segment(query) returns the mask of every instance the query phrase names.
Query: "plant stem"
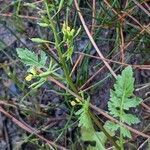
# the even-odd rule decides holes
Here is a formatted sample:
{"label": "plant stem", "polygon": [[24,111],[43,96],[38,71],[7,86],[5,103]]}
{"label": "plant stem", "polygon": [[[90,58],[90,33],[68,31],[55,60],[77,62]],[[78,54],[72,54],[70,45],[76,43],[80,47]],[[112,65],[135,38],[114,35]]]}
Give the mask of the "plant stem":
{"label": "plant stem", "polygon": [[100,129],[107,137],[112,143],[115,147],[117,150],[120,150],[120,148],[114,140],[110,135],[105,129],[102,124],[100,120],[98,120],[94,114],[89,111],[89,113],[91,117],[94,122]]}
{"label": "plant stem", "polygon": [[[58,54],[60,61],[62,65],[63,71],[64,69],[64,73],[66,77],[67,81],[69,85],[76,94],[79,95],[78,91],[73,82],[69,74],[69,69],[67,68],[65,60],[62,53],[60,44],[61,42],[59,36],[58,37],[56,26],[55,26],[50,14],[48,6],[47,0],[44,0],[45,5],[47,14],[48,16],[50,26],[54,35],[55,42],[55,46],[58,52]],[[101,129],[110,140],[117,149],[120,150],[119,146],[114,142],[112,138],[103,127],[95,116],[91,113],[90,113],[92,117],[92,118],[97,126]]]}
{"label": "plant stem", "polygon": [[52,29],[54,36],[55,42],[55,46],[58,52],[58,54],[60,61],[62,65],[62,67],[64,71],[65,76],[69,85],[75,93],[78,93],[77,89],[73,83],[73,82],[69,74],[69,70],[67,66],[66,67],[66,63],[61,50],[60,43],[61,42],[57,33],[57,31],[53,21],[50,14],[48,6],[47,0],[44,0],[45,5],[47,14],[48,16],[49,21],[51,29]]}
{"label": "plant stem", "polygon": [[[120,138],[119,138],[121,150],[125,150],[124,149],[123,142],[124,144],[123,140],[122,127],[120,125]],[[120,108],[120,115],[121,117],[123,114],[123,109],[124,99],[125,93],[123,93],[123,95]],[[121,124],[122,122],[122,120],[120,116],[120,122]]]}

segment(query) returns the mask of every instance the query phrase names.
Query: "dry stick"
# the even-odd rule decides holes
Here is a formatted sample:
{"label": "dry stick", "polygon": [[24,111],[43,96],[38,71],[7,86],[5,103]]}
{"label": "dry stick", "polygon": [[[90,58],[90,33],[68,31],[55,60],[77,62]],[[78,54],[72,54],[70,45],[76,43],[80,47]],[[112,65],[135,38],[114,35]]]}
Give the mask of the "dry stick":
{"label": "dry stick", "polygon": [[[130,14],[128,13],[131,13],[135,7],[134,7],[127,12],[121,11],[123,14],[124,15],[121,15],[114,9],[112,7],[108,2],[107,0],[104,0],[105,4],[110,8],[111,8],[112,11],[118,16],[120,20],[123,18],[124,18],[128,15]],[[133,21],[139,24],[142,29],[144,27],[133,17],[130,18],[134,20]]]}
{"label": "dry stick", "polygon": [[144,103],[142,103],[140,104],[150,112],[150,107]]}
{"label": "dry stick", "polygon": [[[108,2],[109,1],[105,0],[104,1],[109,8],[111,8],[112,11],[117,15],[118,15],[119,19],[123,20],[122,19],[122,15],[118,14],[118,12],[114,9],[112,7]],[[124,18],[124,17],[123,16],[123,18]]]}
{"label": "dry stick", "polygon": [[[125,14],[121,15],[114,9],[113,9],[107,0],[104,0],[104,1],[109,8],[111,8],[112,11],[118,16],[120,20],[126,16],[128,15],[129,17],[129,13],[134,9],[130,9],[132,10],[128,12],[120,11]],[[135,18],[130,15],[130,18],[135,22],[139,24],[142,29],[145,29],[143,27]],[[122,18],[122,16],[123,16],[123,17]]]}
{"label": "dry stick", "polygon": [[82,23],[83,26],[92,44],[95,49],[100,57],[101,59],[102,57],[102,60],[113,76],[116,78],[117,76],[110,66],[107,61],[104,60],[104,56],[103,55],[100,51],[94,40],[89,31],[86,25],[83,17],[81,13],[78,5],[77,0],[74,0],[75,6],[78,12],[78,14]]}
{"label": "dry stick", "polygon": [[150,9],[149,5],[145,2],[143,2],[149,11],[150,11]]}
{"label": "dry stick", "polygon": [[[126,45],[125,47],[124,45],[124,49],[125,49],[138,37],[150,26],[150,22],[149,24],[145,26],[146,27],[139,32],[141,33],[139,33],[127,44]],[[122,51],[122,50],[121,49],[121,51]]]}
{"label": "dry stick", "polygon": [[[146,32],[150,33],[149,32],[148,30],[147,32],[146,28],[149,26],[149,25],[145,27],[146,26],[143,26],[133,17],[128,13],[130,13],[130,11],[131,13],[134,8],[127,12],[121,11],[123,14],[124,15],[120,15],[116,10],[112,8],[110,4],[109,4],[107,0],[104,0],[104,1],[109,8],[111,8],[114,13],[118,16],[120,20],[126,16],[128,16],[136,23],[144,30],[141,31],[145,31],[146,30]],[[123,51],[123,49],[120,50]],[[128,22],[127,20],[126,22]],[[125,47],[124,48],[125,50]]]}
{"label": "dry stick", "polygon": [[52,146],[60,149],[61,150],[68,150],[66,148],[55,144],[55,143],[49,140],[48,140],[42,136],[38,134],[37,135],[37,131],[32,129],[28,127],[18,120],[8,113],[1,107],[0,108],[0,112],[2,113],[10,119],[11,119],[12,123],[13,122],[20,127],[30,133],[35,135],[40,138],[40,139],[44,141],[51,147]]}
{"label": "dry stick", "polygon": [[126,45],[124,48],[125,50],[132,42],[133,41],[139,36],[147,29],[148,29],[149,25],[150,27],[150,22],[149,24],[145,26],[145,28],[141,30],[139,34],[138,34],[127,44]]}
{"label": "dry stick", "polygon": [[[106,0],[103,1],[110,7],[115,14],[118,15],[118,19],[117,20],[124,20],[124,19],[127,16],[127,14],[122,14],[121,16],[120,14],[117,13],[115,10],[111,7],[111,5],[109,5],[109,3]],[[131,13],[136,8],[136,6],[133,6],[131,9],[128,10],[126,13]],[[96,25],[94,27],[102,27],[102,28],[106,28],[106,27],[103,26],[101,25]],[[144,3],[146,5],[145,2],[148,2],[149,0],[145,0],[145,2],[141,2],[141,4]],[[124,13],[124,11],[121,11],[122,13]],[[149,6],[147,6],[149,8]],[[90,24],[89,26],[91,26]],[[108,27],[107,28],[108,28]]]}
{"label": "dry stick", "polygon": [[[134,67],[134,68],[138,68],[148,70],[150,70],[150,65],[133,65],[120,62],[111,60],[112,59],[106,59],[105,57],[105,60],[109,62],[113,62],[118,64],[127,66],[130,65]],[[142,30],[138,35],[133,38],[135,39],[133,39],[125,46],[124,47],[125,50],[132,42],[134,40],[141,34],[146,30],[146,28],[150,27],[149,26],[148,24],[145,28],[145,29]],[[87,83],[88,83],[100,72],[101,68],[94,74],[96,75],[94,75],[90,78],[89,79],[84,85],[81,85],[83,86],[79,89],[83,89]],[[80,52],[75,52],[78,53],[92,57],[98,59],[102,59],[100,57],[94,56]],[[105,67],[104,65],[103,67]],[[122,52],[122,49],[121,50]]]}
{"label": "dry stick", "polygon": [[139,146],[137,150],[141,150],[141,149],[150,139],[145,140],[140,146]]}
{"label": "dry stick", "polygon": [[[150,65],[135,65],[127,64],[115,61],[111,60],[107,60],[106,58],[106,61],[111,62],[112,62],[125,66],[129,66],[129,65],[135,68],[145,69],[146,70],[150,70]],[[80,88],[80,90],[84,91],[83,92],[88,90],[91,89],[92,85],[84,89],[83,89],[97,74],[102,70],[100,69],[104,69],[106,67],[104,66],[102,67],[92,76],[86,81],[87,82],[83,84]],[[98,56],[97,59],[100,59]],[[84,54],[87,55],[89,54]],[[93,55],[92,57],[94,57]]]}
{"label": "dry stick", "polygon": [[[113,12],[117,15],[118,15],[119,19],[122,19],[122,16],[119,14],[118,13],[115,9],[112,8],[110,4],[109,4],[107,0],[104,0],[105,4],[110,8],[111,8]],[[144,28],[143,28],[142,24],[141,26],[140,24],[137,20],[133,19],[133,17],[131,17],[133,20],[134,21],[137,23],[137,21],[141,28],[142,26],[142,29],[143,29],[138,35],[138,36],[146,30],[144,29],[146,28],[150,27],[149,26],[149,23],[148,25]],[[131,42],[136,39],[134,38],[137,38],[137,36],[133,38],[133,40],[128,43],[124,48],[125,50],[126,48],[127,47],[131,44]],[[125,14],[123,14],[123,18],[127,15],[129,15],[129,13],[121,11]],[[128,12],[130,12],[134,9],[130,9],[132,10]],[[123,49],[120,50],[123,51]]]}
{"label": "dry stick", "polygon": [[44,1],[42,0],[37,1],[33,2],[33,4],[38,4]]}

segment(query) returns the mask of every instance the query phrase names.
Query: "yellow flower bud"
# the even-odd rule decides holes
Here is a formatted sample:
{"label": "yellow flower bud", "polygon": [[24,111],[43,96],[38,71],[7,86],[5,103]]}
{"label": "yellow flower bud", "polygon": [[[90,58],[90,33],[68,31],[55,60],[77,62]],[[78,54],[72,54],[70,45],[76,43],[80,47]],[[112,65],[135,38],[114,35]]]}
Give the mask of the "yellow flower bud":
{"label": "yellow flower bud", "polygon": [[79,103],[82,101],[77,98],[74,99]]}
{"label": "yellow flower bud", "polygon": [[33,75],[34,77],[36,75],[37,71],[36,72],[35,68],[31,68],[30,71]]}
{"label": "yellow flower bud", "polygon": [[71,29],[68,25],[66,28],[67,31],[70,31]]}
{"label": "yellow flower bud", "polygon": [[70,35],[73,36],[75,32],[75,29],[73,29],[70,31]]}
{"label": "yellow flower bud", "polygon": [[75,101],[71,101],[71,105],[74,106],[76,105],[76,102]]}
{"label": "yellow flower bud", "polygon": [[32,74],[28,74],[30,75],[26,76],[25,80],[27,81],[31,81],[33,77],[33,75]]}

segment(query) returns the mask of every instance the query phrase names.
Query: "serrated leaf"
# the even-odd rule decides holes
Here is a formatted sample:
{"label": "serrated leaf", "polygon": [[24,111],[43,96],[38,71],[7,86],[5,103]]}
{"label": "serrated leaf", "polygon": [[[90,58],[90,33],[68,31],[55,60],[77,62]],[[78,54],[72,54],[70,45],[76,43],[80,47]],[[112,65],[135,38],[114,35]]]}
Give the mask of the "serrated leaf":
{"label": "serrated leaf", "polygon": [[121,118],[122,122],[124,122],[130,125],[132,124],[136,124],[140,122],[140,121],[135,115],[124,113],[122,116],[122,120]]}
{"label": "serrated leaf", "polygon": [[50,26],[46,23],[37,23],[39,26],[44,27],[48,27]]}
{"label": "serrated leaf", "polygon": [[26,49],[21,48],[17,48],[16,50],[19,58],[21,58],[21,60],[24,64],[28,66],[33,65],[37,65],[38,63],[38,58],[34,52],[32,52],[25,48]]}
{"label": "serrated leaf", "polygon": [[109,100],[108,105],[109,112],[112,116],[113,114],[113,117],[118,117],[119,115],[119,111],[118,111],[113,103],[114,102],[110,102]]}
{"label": "serrated leaf", "polygon": [[93,127],[91,117],[90,119],[89,110],[89,102],[87,101],[85,101],[81,109],[76,112],[76,115],[79,115],[79,125],[80,127],[84,127],[88,129],[89,127],[91,129]]}
{"label": "serrated leaf", "polygon": [[107,138],[106,137],[105,135],[99,132],[95,132],[94,130],[87,129],[83,127],[81,129],[81,133],[82,137],[81,137],[83,141],[88,141],[95,142],[95,146],[90,146],[90,144],[87,148],[87,150],[105,150],[104,143],[105,143]]}
{"label": "serrated leaf", "polygon": [[34,52],[32,52],[29,50],[25,48],[26,49],[20,48],[18,48],[16,49],[18,56],[21,60],[26,66],[30,66],[30,67],[34,66],[38,68],[44,68],[44,66],[46,62],[47,57],[45,53],[43,52],[41,52],[40,60],[38,57]]}
{"label": "serrated leaf", "polygon": [[[133,72],[131,66],[127,66],[122,72],[121,75],[118,75],[116,80],[116,84],[114,84],[114,90],[111,90],[110,93],[110,99],[108,103],[108,108],[109,112],[112,116],[117,118],[122,123],[126,123],[130,125],[132,124],[136,124],[140,122],[138,118],[134,115],[127,113],[127,109],[128,110],[131,108],[137,107],[140,104],[141,100],[142,99],[135,97],[137,96],[133,96],[134,87],[134,83]],[[121,134],[123,134],[124,137],[131,137],[131,135],[128,129],[124,128],[120,125],[115,124],[110,122],[108,127],[112,130],[117,131],[115,130],[120,130]]]}
{"label": "serrated leaf", "polygon": [[117,124],[113,122],[109,121],[106,122],[108,123],[104,125],[110,130],[113,131],[117,131],[118,130],[120,126]]}
{"label": "serrated leaf", "polygon": [[126,99],[123,105],[123,107],[125,110],[129,110],[130,108],[138,106],[141,102],[142,100],[139,98],[135,97],[135,98]]}
{"label": "serrated leaf", "polygon": [[45,65],[47,58],[46,53],[43,51],[41,51],[40,58],[40,63],[42,66],[46,66]]}
{"label": "serrated leaf", "polygon": [[102,133],[98,132],[96,132],[93,126],[92,120],[91,120],[89,112],[89,101],[84,101],[83,105],[82,103],[82,108],[77,111],[76,114],[77,115],[79,115],[79,125],[81,128],[81,139],[84,141],[93,141],[95,142],[95,146],[88,146],[87,150],[88,149],[93,150],[105,150],[104,144],[106,140],[106,136]]}
{"label": "serrated leaf", "polygon": [[134,83],[133,72],[131,66],[127,67],[122,71],[122,74],[117,76],[116,84],[114,86],[116,93],[119,97],[123,95],[123,94],[127,97],[131,96],[133,95],[134,87]]}
{"label": "serrated leaf", "polygon": [[123,137],[126,137],[131,138],[131,134],[129,130],[128,129],[121,126],[120,129],[123,135]]}

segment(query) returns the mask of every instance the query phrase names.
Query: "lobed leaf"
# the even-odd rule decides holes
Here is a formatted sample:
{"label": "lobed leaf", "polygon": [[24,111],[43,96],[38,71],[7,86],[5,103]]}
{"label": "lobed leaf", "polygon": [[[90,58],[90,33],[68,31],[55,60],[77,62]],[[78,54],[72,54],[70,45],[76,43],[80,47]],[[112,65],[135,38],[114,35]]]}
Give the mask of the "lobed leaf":
{"label": "lobed leaf", "polygon": [[83,127],[81,129],[81,135],[82,135],[81,137],[83,141],[86,141],[95,142],[95,145],[94,146],[88,145],[87,150],[105,150],[105,149],[104,145],[107,139],[105,135],[103,134],[101,133],[103,132],[97,132],[93,130],[87,129]]}
{"label": "lobed leaf", "polygon": [[87,148],[87,150],[105,150],[104,144],[105,144],[107,138],[104,133],[100,132],[96,132],[93,126],[92,120],[91,120],[89,112],[89,101],[85,101],[82,106],[82,108],[77,111],[76,114],[77,115],[79,115],[79,125],[81,128],[81,139],[84,141],[88,141],[95,142],[95,145],[94,146],[90,146],[90,144]]}
{"label": "lobed leaf", "polygon": [[[141,100],[141,99],[135,96],[133,96],[134,87],[134,83],[133,72],[131,66],[128,66],[130,67],[126,67],[122,72],[121,75],[118,75],[116,80],[116,84],[114,84],[114,90],[111,90],[110,93],[110,99],[108,103],[108,108],[109,112],[112,116],[118,118],[121,123],[125,123],[129,125],[136,124],[140,122],[140,120],[134,115],[127,113],[127,111],[131,108],[137,107],[140,104]],[[107,127],[113,131],[115,131],[120,130],[121,134],[123,134],[124,137],[131,137],[130,131],[127,129],[118,124],[116,124],[112,122],[111,123],[109,122],[107,126],[109,126]]]}
{"label": "lobed leaf", "polygon": [[76,115],[79,115],[79,126],[82,127],[86,127],[84,128],[89,129],[93,128],[92,120],[91,119],[89,113],[89,102],[87,101],[85,101],[81,109],[76,112]]}
{"label": "lobed leaf", "polygon": [[32,52],[29,50],[25,48],[26,49],[20,48],[18,48],[16,49],[18,56],[25,65],[32,67],[34,66],[38,68],[44,68],[44,66],[46,62],[47,58],[46,54],[42,51],[41,50],[40,60],[38,57],[34,52]]}

